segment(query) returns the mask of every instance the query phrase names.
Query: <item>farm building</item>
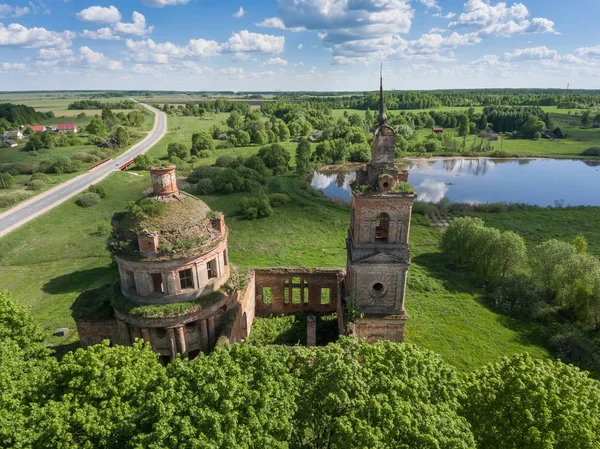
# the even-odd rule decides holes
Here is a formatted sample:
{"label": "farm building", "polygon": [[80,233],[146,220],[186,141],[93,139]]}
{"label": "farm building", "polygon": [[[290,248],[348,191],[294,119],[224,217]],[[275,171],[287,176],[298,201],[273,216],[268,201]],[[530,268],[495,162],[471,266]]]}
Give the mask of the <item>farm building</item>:
{"label": "farm building", "polygon": [[63,133],[70,131],[77,133],[77,128],[75,124],[73,123],[58,123],[56,129],[57,131]]}

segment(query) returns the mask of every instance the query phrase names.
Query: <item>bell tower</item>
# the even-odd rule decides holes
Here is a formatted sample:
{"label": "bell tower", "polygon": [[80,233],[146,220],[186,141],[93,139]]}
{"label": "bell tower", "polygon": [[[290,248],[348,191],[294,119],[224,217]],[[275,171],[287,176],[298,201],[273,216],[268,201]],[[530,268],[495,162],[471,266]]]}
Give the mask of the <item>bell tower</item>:
{"label": "bell tower", "polygon": [[346,286],[347,296],[355,301],[363,317],[356,323],[355,332],[357,336],[371,342],[381,340],[402,342],[407,317],[404,305],[407,272],[410,264],[409,232],[413,201],[417,195],[407,186],[408,172],[399,168],[395,163],[395,130],[386,123],[382,78],[380,75],[380,90],[379,111],[373,137],[371,159],[367,165],[356,172],[356,180],[353,188],[350,226],[347,239],[347,271]]}

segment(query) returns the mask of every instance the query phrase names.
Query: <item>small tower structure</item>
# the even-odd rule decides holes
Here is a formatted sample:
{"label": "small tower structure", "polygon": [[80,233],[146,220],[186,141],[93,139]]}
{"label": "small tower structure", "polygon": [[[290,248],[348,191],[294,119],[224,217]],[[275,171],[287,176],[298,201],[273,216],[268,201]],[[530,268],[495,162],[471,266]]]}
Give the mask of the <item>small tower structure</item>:
{"label": "small tower structure", "polygon": [[351,221],[347,239],[347,263],[346,294],[358,307],[363,317],[355,324],[355,335],[370,342],[381,340],[402,342],[407,317],[404,305],[407,273],[410,263],[409,232],[413,201],[416,196],[406,183],[409,174],[395,164],[395,130],[386,121],[382,79],[380,75],[380,90],[379,111],[373,137],[371,160],[365,167],[358,170],[352,196]]}

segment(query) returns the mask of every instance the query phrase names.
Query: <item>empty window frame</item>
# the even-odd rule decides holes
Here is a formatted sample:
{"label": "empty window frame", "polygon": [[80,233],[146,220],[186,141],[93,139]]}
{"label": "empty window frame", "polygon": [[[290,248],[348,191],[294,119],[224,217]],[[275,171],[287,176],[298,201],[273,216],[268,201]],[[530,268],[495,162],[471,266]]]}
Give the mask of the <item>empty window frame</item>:
{"label": "empty window frame", "polygon": [[292,303],[298,305],[302,303],[302,283],[301,285],[302,280],[300,277],[296,276],[292,278],[292,293],[291,300],[292,298]]}
{"label": "empty window frame", "polygon": [[164,287],[162,279],[162,274],[160,273],[152,273],[151,276],[152,277],[153,291],[155,293],[164,293]]}
{"label": "empty window frame", "polygon": [[187,269],[179,271],[179,276],[181,289],[193,289],[194,287],[193,274],[192,269]]}
{"label": "empty window frame", "polygon": [[375,237],[376,241],[388,241],[389,230],[390,218],[387,213],[380,213],[377,217],[376,233]]}
{"label": "empty window frame", "polygon": [[224,266],[227,266],[228,264],[228,252],[226,248],[223,253],[223,260]]}
{"label": "empty window frame", "polygon": [[320,301],[321,305],[329,305],[331,302],[331,289],[329,288],[321,288],[320,295]]}
{"label": "empty window frame", "polygon": [[217,276],[217,263],[216,259],[212,259],[211,261],[207,262],[206,266],[207,268],[207,274],[209,279],[212,278],[216,278]]}
{"label": "empty window frame", "polygon": [[272,288],[270,287],[263,287],[262,289],[263,293],[262,297],[262,301],[264,305],[271,305],[272,303]]}
{"label": "empty window frame", "polygon": [[136,287],[134,274],[132,271],[126,270],[125,271],[124,275],[125,273],[124,279],[125,287],[127,290],[131,290],[134,292],[136,291]]}

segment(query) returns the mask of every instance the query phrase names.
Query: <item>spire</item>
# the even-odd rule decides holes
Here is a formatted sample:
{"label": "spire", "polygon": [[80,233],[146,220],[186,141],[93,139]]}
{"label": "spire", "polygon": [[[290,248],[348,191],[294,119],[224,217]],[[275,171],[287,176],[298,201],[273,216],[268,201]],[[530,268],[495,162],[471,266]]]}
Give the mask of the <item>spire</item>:
{"label": "spire", "polygon": [[386,123],[387,117],[384,110],[384,98],[382,82],[382,65],[381,63],[380,70],[380,92],[379,107],[379,111],[378,120],[379,126],[380,126]]}

